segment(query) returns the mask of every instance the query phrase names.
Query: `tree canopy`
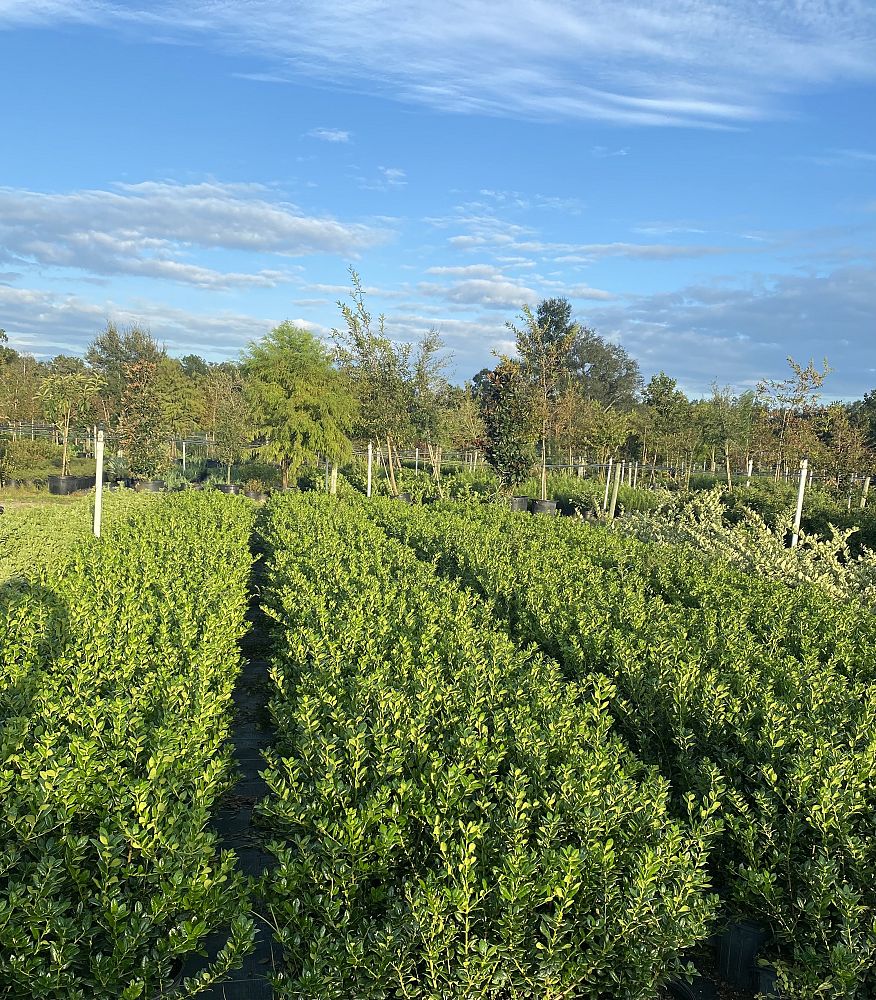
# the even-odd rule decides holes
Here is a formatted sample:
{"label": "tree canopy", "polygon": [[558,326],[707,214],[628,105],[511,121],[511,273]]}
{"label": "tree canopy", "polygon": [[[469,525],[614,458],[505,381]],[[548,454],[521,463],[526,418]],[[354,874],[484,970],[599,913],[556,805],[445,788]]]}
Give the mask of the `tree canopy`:
{"label": "tree canopy", "polygon": [[356,414],[356,402],[347,376],[333,367],[330,353],[313,334],[287,321],[276,327],[260,341],[251,342],[242,356],[242,369],[245,380],[245,390],[256,432],[262,440],[261,450],[264,457],[280,464],[284,487],[305,461],[315,461],[319,453],[339,462],[351,453],[349,437]]}

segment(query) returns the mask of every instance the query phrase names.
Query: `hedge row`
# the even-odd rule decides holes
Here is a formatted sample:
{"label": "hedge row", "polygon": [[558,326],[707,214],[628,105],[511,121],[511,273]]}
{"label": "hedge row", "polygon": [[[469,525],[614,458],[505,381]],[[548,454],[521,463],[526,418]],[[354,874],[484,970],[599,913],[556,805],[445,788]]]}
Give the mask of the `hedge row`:
{"label": "hedge row", "polygon": [[561,661],[569,678],[601,672],[617,686],[610,707],[626,737],[645,760],[658,764],[678,796],[715,790],[724,804],[725,831],[716,847],[717,879],[728,913],[763,920],[773,932],[773,956],[788,995],[798,998],[870,997],[876,994],[876,703],[873,682],[876,647],[876,621],[868,608],[853,601],[842,604],[816,586],[787,587],[716,563],[706,565],[682,547],[643,544],[585,524],[528,517],[477,506],[428,511],[377,503],[370,507],[381,526],[488,600],[518,641],[532,641]]}
{"label": "hedge row", "polygon": [[262,883],[284,959],[274,985],[279,996],[325,1000],[347,998],[649,998],[684,968],[680,955],[708,933],[714,906],[707,871],[708,844],[717,829],[714,818],[691,802],[688,822],[669,815],[667,781],[634,757],[612,730],[606,703],[615,696],[611,684],[598,675],[567,684],[555,663],[493,627],[489,607],[435,573],[373,525],[362,507],[319,496],[297,498],[277,495],[268,503],[266,608],[280,625],[272,676],[277,687],[271,704],[278,738],[265,775],[272,792],[259,811],[272,831],[277,867]]}
{"label": "hedge row", "polygon": [[[248,891],[230,853],[220,851],[208,826],[212,805],[233,779],[227,744],[230,697],[238,667],[250,565],[251,504],[229,497],[180,494],[147,505],[105,538],[71,548],[63,568],[0,586],[0,994],[10,998],[87,1000],[189,995],[227,971],[251,944]],[[227,944],[207,971],[182,982],[181,964],[215,930],[227,935]]]}

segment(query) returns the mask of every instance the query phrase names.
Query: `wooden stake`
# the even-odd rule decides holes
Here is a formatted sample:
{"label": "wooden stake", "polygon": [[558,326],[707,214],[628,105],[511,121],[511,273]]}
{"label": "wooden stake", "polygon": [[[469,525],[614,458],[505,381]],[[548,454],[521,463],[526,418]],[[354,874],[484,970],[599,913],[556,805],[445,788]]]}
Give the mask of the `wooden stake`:
{"label": "wooden stake", "polygon": [[863,510],[865,509],[871,481],[871,477],[867,476],[865,479],[860,504],[860,509]]}
{"label": "wooden stake", "polygon": [[102,509],[103,477],[104,445],[104,431],[98,431],[95,447],[96,470],[95,479],[95,497],[93,531],[95,537],[100,537],[101,533]]}
{"label": "wooden stake", "polygon": [[373,456],[373,445],[369,440],[367,451],[367,477],[366,496],[370,498],[372,494],[372,478]]}
{"label": "wooden stake", "polygon": [[793,527],[793,534],[791,544],[791,548],[796,548],[798,543],[804,496],[807,482],[808,464],[808,459],[804,458],[801,462],[801,469],[796,509]]}
{"label": "wooden stake", "polygon": [[397,496],[398,492],[393,465],[393,457],[391,439],[389,435],[387,435],[387,462],[391,487],[393,496]]}
{"label": "wooden stake", "polygon": [[608,507],[609,495],[611,479],[613,459],[611,456],[608,461],[608,466],[606,474],[606,479],[605,492],[603,504],[603,511],[607,511]]}
{"label": "wooden stake", "polygon": [[618,494],[620,483],[623,477],[623,469],[624,463],[622,462],[616,466],[609,515],[610,520],[614,519]]}

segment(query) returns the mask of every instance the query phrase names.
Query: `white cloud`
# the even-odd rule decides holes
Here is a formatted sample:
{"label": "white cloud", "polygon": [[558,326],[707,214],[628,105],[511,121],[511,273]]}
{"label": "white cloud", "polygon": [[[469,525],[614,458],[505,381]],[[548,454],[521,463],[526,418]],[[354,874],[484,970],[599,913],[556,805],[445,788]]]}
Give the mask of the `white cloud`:
{"label": "white cloud", "polygon": [[847,166],[845,167],[861,166],[868,167],[876,162],[876,152],[849,148],[831,149],[824,153],[812,156],[803,158],[821,166],[832,167]]}
{"label": "white cloud", "polygon": [[385,191],[402,188],[407,184],[406,172],[402,168],[378,166],[377,171],[377,177],[361,177],[356,178],[359,187],[364,190],[379,191]]}
{"label": "white cloud", "polygon": [[271,78],[312,78],[335,85],[364,89],[448,111],[506,114],[535,118],[591,118],[631,124],[731,127],[780,113],[787,94],[876,77],[876,6],[859,0],[655,0],[625,6],[612,0],[506,0],[499,16],[492,0],[448,0],[439,6],[427,0],[402,0],[392,5],[346,0],[328,4],[306,0],[291,5],[281,0],[160,0],[139,8],[108,0],[0,0],[0,25],[38,25],[63,20],[88,21],[129,30],[134,37],[202,39],[235,52],[260,56]]}
{"label": "white cloud", "polygon": [[359,224],[343,223],[330,218],[305,216],[295,206],[271,196],[273,192],[258,185],[206,183],[184,185],[167,182],[146,182],[135,184],[118,184],[109,189],[56,194],[0,187],[0,254],[17,263],[31,262],[44,266],[80,269],[95,275],[128,274],[160,278],[206,288],[241,286],[272,286],[289,280],[288,268],[261,269],[248,272],[216,270],[190,258],[197,251],[272,254],[287,257],[318,253],[340,254],[348,259],[388,238],[386,231]]}
{"label": "white cloud", "polygon": [[627,157],[630,153],[630,147],[624,147],[613,149],[601,145],[591,146],[591,155],[596,158]]}
{"label": "white cloud", "polygon": [[0,306],[11,345],[41,357],[51,357],[59,353],[82,354],[86,346],[110,319],[122,324],[141,323],[149,327],[156,340],[166,345],[171,354],[200,353],[211,360],[220,360],[235,356],[250,340],[263,336],[278,320],[260,319],[249,315],[213,310],[207,315],[190,312],[150,301],[138,300],[123,302],[107,299],[99,303],[88,301],[79,296],[42,290],[14,288],[0,285]]}
{"label": "white cloud", "polygon": [[350,131],[333,128],[315,128],[306,133],[308,137],[335,144],[345,144],[350,142],[352,135]]}
{"label": "white cloud", "polygon": [[825,386],[825,394],[853,399],[874,388],[871,376],[865,372],[861,359],[872,356],[876,332],[876,268],[850,266],[823,273],[755,275],[745,284],[722,282],[687,286],[671,292],[629,297],[622,305],[588,309],[587,320],[603,335],[618,339],[640,362],[646,376],[664,369],[697,393],[706,393],[712,381],[743,387],[762,377],[779,377],[788,370],[784,359],[790,354],[804,363],[810,358],[820,361],[826,354],[834,370]]}
{"label": "white cloud", "polygon": [[495,309],[510,309],[519,310],[524,303],[532,304],[540,297],[535,290],[500,277],[470,278],[448,286],[422,282],[418,289],[423,295],[440,297],[446,302],[462,306]]}

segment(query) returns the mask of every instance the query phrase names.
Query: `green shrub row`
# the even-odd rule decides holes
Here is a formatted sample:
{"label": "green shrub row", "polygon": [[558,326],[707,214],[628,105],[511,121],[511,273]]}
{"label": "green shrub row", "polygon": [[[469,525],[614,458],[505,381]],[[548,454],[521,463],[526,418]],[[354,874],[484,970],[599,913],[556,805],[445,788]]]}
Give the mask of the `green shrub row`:
{"label": "green shrub row", "polygon": [[[144,507],[104,538],[72,547],[62,568],[0,586],[0,995],[11,998],[81,1000],[188,996],[227,971],[249,946],[252,934],[245,880],[235,870],[235,856],[219,850],[208,824],[214,800],[232,783],[232,763],[227,743],[231,691],[237,674],[251,560],[248,545],[252,522],[251,505],[231,497],[192,494],[169,496]],[[228,941],[207,970],[183,981],[182,961],[201,947],[210,932],[222,932]]]}
{"label": "green shrub row", "polygon": [[[48,570],[54,571],[60,568],[74,548],[89,538],[93,530],[94,494],[53,504],[38,504],[7,509],[0,519],[0,584],[13,577],[25,577]],[[157,499],[156,495],[126,491],[118,493],[104,493],[103,501],[102,534],[107,537],[130,516]]]}
{"label": "green shrub row", "polygon": [[773,933],[773,950],[787,994],[796,998],[871,997],[876,991],[876,701],[873,685],[876,622],[866,607],[851,601],[842,604],[816,586],[789,587],[742,573],[719,563],[704,563],[682,547],[649,545],[580,523],[520,515],[494,508],[472,507],[429,511],[376,502],[370,508],[383,528],[412,545],[418,554],[489,599],[519,641],[532,641],[559,659],[572,679],[602,670],[618,688],[611,706],[623,732],[643,759],[659,764],[679,796],[715,788],[724,802],[725,831],[716,850],[716,878],[729,913],[763,920]]}
{"label": "green shrub row", "polygon": [[363,505],[326,497],[281,495],[268,502],[266,607],[281,627],[272,672],[276,688],[271,705],[278,739],[265,774],[272,793],[260,807],[278,863],[262,885],[284,960],[274,986],[278,996],[326,1000],[410,998],[649,998],[684,969],[680,954],[707,935],[713,914],[706,855],[717,821],[692,801],[687,822],[669,816],[667,782],[635,758],[612,730],[606,706],[613,688],[601,675],[566,683],[554,662],[493,628],[488,606],[435,573],[371,523]]}

